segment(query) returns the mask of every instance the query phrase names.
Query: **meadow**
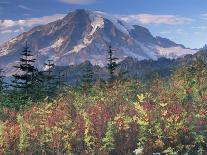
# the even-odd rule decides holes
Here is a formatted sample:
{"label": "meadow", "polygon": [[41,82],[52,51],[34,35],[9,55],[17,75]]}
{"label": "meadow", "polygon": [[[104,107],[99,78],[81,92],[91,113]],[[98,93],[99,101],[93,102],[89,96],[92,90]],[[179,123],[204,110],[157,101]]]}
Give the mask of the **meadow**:
{"label": "meadow", "polygon": [[[40,101],[33,101],[20,95],[13,99],[12,93],[8,94],[8,90],[1,92],[0,121],[0,154],[23,154],[28,155],[32,154],[83,155],[129,155],[133,154],[142,155],[160,154],[175,155],[182,155],[186,154],[193,155],[202,155],[207,154],[207,72],[205,64],[201,61],[196,61],[192,65],[184,66],[178,69],[169,78],[162,78],[157,75],[151,80],[147,82],[133,79],[121,80],[117,79],[109,82],[98,80],[94,84],[74,87],[70,86],[65,86],[60,89],[53,98],[49,99],[46,97]],[[22,105],[17,108],[10,105]]]}

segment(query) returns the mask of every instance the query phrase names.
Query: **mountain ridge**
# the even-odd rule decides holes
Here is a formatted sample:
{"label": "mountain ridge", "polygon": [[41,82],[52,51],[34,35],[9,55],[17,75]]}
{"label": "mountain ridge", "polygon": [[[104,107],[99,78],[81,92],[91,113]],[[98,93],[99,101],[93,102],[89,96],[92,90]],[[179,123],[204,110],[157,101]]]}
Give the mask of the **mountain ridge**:
{"label": "mountain ridge", "polygon": [[120,58],[120,61],[123,60],[127,57],[133,57],[140,60],[147,59],[151,59],[155,60],[161,57],[174,58],[182,57],[187,54],[192,54],[197,51],[186,48],[182,45],[173,42],[168,39],[153,36],[148,29],[138,25],[131,25],[108,14],[98,11],[80,9],[75,11],[71,12],[62,19],[53,22],[42,26],[38,26],[33,28],[29,31],[19,35],[0,47],[0,65],[7,69],[7,72],[11,73],[15,72],[11,67],[15,65],[18,61],[20,56],[19,53],[27,42],[34,54],[37,60],[35,65],[40,69],[44,69],[44,63],[49,59],[54,60],[55,64],[63,66],[76,65],[88,60],[93,64],[102,66],[106,65],[107,54],[106,51],[110,43],[115,48],[119,48],[115,51],[115,55]]}

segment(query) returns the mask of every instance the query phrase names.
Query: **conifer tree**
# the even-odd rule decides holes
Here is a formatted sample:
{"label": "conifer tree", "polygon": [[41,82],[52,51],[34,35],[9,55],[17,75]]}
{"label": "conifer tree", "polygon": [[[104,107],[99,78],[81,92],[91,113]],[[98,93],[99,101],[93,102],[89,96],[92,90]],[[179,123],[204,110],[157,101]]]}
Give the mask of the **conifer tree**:
{"label": "conifer tree", "polygon": [[11,85],[12,88],[14,88],[10,90],[7,95],[8,95],[9,101],[4,103],[5,106],[11,107],[17,109],[15,110],[19,110],[22,106],[27,105],[32,103],[31,100],[32,102],[35,98],[39,98],[35,95],[35,89],[38,85],[38,70],[34,67],[33,63],[34,63],[36,59],[34,59],[31,51],[30,51],[28,46],[26,45],[23,49],[20,54],[21,54],[20,60],[18,65],[13,67],[17,68],[17,70],[16,74],[13,75],[13,79]]}
{"label": "conifer tree", "polygon": [[3,99],[4,97],[3,98],[4,94],[3,91],[5,86],[3,73],[3,69],[0,68],[0,105],[3,101]]}
{"label": "conifer tree", "polygon": [[46,91],[47,96],[50,98],[54,96],[56,92],[57,87],[57,83],[55,75],[53,74],[53,70],[55,66],[53,60],[48,60],[47,64],[46,62],[45,65],[47,69],[48,70],[43,73],[45,73],[44,78],[44,83]]}
{"label": "conifer tree", "polygon": [[0,94],[2,92],[4,88],[4,83],[5,85],[4,81],[4,77],[5,77],[3,74],[3,69],[0,68]]}
{"label": "conifer tree", "polygon": [[94,74],[93,69],[91,64],[87,64],[85,69],[81,84],[82,89],[85,91],[90,92],[91,87],[92,89],[93,83],[93,78]]}
{"label": "conifer tree", "polygon": [[112,53],[116,50],[112,49],[112,48],[110,45],[107,51],[108,53],[108,69],[110,76],[110,80],[109,78],[110,82],[111,82],[115,80],[115,76],[114,73],[118,65],[117,62],[118,58],[114,57],[114,53]]}
{"label": "conifer tree", "polygon": [[58,72],[57,81],[57,85],[59,89],[63,86],[64,80],[63,82],[64,74],[62,74],[62,71],[60,71]]}
{"label": "conifer tree", "polygon": [[26,45],[21,53],[20,64],[18,66],[14,66],[19,70],[18,73],[13,75],[14,79],[12,82],[12,87],[21,92],[27,94],[25,95],[32,94],[33,85],[34,86],[35,86],[37,82],[37,77],[38,73],[37,69],[33,66],[33,62],[34,63],[36,59],[33,58],[33,56],[30,51],[28,46]]}

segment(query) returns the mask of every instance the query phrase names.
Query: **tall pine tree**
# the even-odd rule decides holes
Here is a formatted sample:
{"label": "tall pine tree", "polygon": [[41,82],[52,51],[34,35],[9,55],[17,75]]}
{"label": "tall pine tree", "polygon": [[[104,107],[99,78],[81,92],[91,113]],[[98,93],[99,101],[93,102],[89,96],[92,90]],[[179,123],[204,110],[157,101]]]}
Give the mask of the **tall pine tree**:
{"label": "tall pine tree", "polygon": [[93,71],[93,67],[90,62],[87,62],[86,66],[85,67],[84,72],[81,83],[81,87],[82,89],[86,94],[90,92],[93,85],[93,77],[94,73]]}
{"label": "tall pine tree", "polygon": [[15,74],[13,75],[14,79],[12,82],[12,87],[16,90],[27,95],[32,94],[33,85],[34,86],[35,86],[37,82],[38,71],[33,65],[36,59],[34,59],[31,51],[30,51],[28,46],[26,45],[21,53],[20,64],[14,67],[18,69],[18,74]]}
{"label": "tall pine tree", "polygon": [[61,87],[64,86],[64,80],[65,74],[64,76],[63,71],[59,71],[58,74],[57,79],[56,77],[57,81],[57,85],[59,89],[63,88]]}
{"label": "tall pine tree", "polygon": [[49,62],[45,63],[45,67],[48,69],[45,71],[44,72],[44,83],[46,91],[46,95],[51,99],[54,95],[55,97],[55,95],[57,91],[57,83],[58,85],[57,79],[54,74],[53,71],[54,73],[54,69],[55,65],[53,61],[54,60],[49,60],[47,61]]}
{"label": "tall pine tree", "polygon": [[108,69],[110,76],[110,77],[109,81],[112,82],[115,80],[115,76],[114,73],[118,65],[117,62],[118,58],[114,56],[114,51],[116,50],[112,49],[112,48],[110,45],[107,51],[108,53]]}
{"label": "tall pine tree", "polygon": [[0,94],[2,92],[4,88],[4,83],[5,85],[4,81],[4,77],[5,77],[3,74],[3,69],[0,68]]}
{"label": "tall pine tree", "polygon": [[29,101],[34,101],[34,99],[38,98],[35,93],[36,91],[36,89],[35,89],[38,85],[38,70],[34,67],[33,63],[34,63],[36,59],[34,59],[31,51],[30,51],[28,46],[26,45],[23,49],[20,54],[21,54],[20,60],[18,65],[16,66],[14,66],[17,70],[16,74],[13,75],[13,79],[11,85],[12,89],[8,92],[8,102],[5,102],[4,105],[10,107],[14,108],[17,110],[26,105],[33,103]]}

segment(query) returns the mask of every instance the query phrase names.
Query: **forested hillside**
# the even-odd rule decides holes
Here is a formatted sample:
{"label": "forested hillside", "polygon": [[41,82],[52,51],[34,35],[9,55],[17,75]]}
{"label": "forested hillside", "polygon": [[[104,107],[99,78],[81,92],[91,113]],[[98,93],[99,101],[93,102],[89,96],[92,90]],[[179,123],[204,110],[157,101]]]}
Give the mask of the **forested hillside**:
{"label": "forested hillside", "polygon": [[[110,76],[104,80],[99,79],[94,81],[93,74],[93,69],[89,66],[84,72],[83,78],[78,86],[64,85],[61,81],[61,75],[55,77],[50,73],[50,67],[54,65],[50,61],[46,64],[49,68],[46,72],[38,72],[31,64],[36,59],[21,59],[21,63],[18,67],[24,74],[14,74],[13,89],[6,88],[3,79],[1,75],[0,118],[0,154],[22,154],[87,155],[93,155],[97,154],[102,155],[129,155],[133,154],[142,155],[149,155],[154,153],[161,154],[180,154],[201,155],[207,153],[207,71],[205,62],[202,57],[198,57],[191,63],[182,66],[176,69],[171,76],[163,78],[156,73],[152,79],[145,82],[136,78],[122,79],[120,75],[116,75],[115,72],[118,66],[117,61],[109,47],[108,71]],[[22,53],[23,56],[32,57],[27,48]]]}

